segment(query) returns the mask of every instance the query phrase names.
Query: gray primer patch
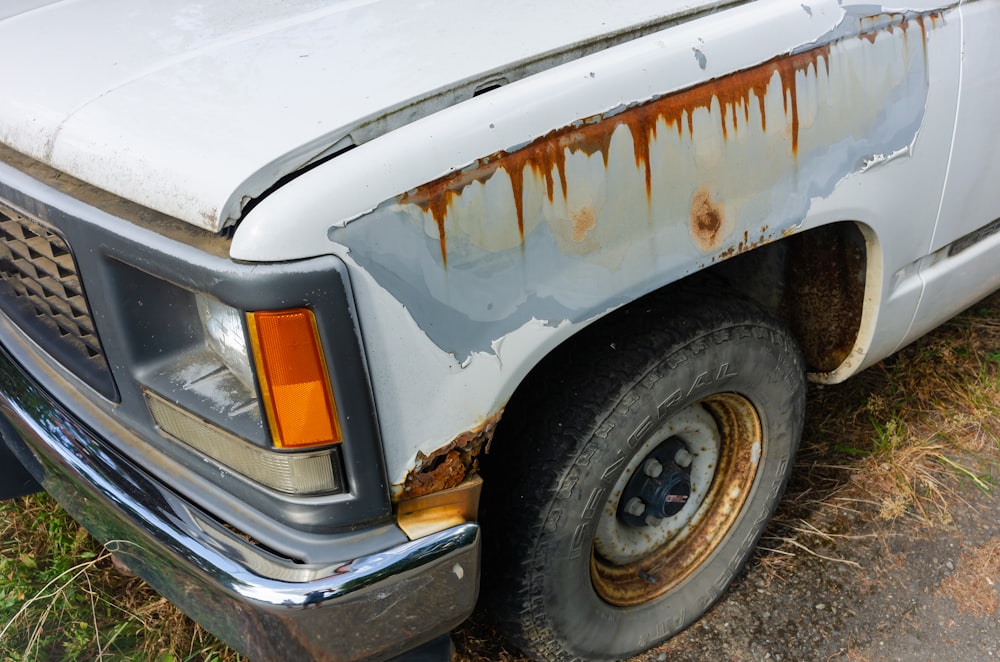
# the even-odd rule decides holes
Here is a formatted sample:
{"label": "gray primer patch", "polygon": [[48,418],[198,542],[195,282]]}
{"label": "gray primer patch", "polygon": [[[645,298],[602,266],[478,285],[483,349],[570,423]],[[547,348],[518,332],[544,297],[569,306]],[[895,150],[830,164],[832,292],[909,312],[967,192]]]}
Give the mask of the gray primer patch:
{"label": "gray primer patch", "polygon": [[[391,200],[353,224],[329,229],[329,238],[350,248],[352,258],[407,309],[408,313],[435,344],[462,362],[474,352],[493,353],[493,343],[535,318],[553,326],[565,321],[579,323],[703,267],[705,257],[690,254],[684,245],[687,235],[686,219],[651,219],[648,237],[630,244],[602,246],[599,251],[629,251],[625,265],[610,268],[585,255],[562,253],[546,222],[540,223],[525,238],[521,246],[491,252],[475,245],[462,233],[447,234],[448,268],[442,266],[439,239],[430,221],[422,222]],[[746,192],[745,207],[756,209],[757,222],[769,226],[772,237],[804,220],[813,198],[826,198],[843,178],[860,170],[872,153],[890,153],[912,144],[923,118],[928,91],[926,72],[916,54],[907,79],[889,92],[873,126],[863,136],[849,132],[834,141],[799,154],[796,166],[766,188]],[[647,221],[645,200],[632,207],[632,214]],[[482,219],[482,223],[514,223],[514,219],[503,217]],[[636,177],[642,177],[642,168],[636,168]]]}
{"label": "gray primer patch", "polygon": [[699,66],[702,70],[705,70],[707,66],[707,58],[703,52],[699,48],[693,47],[692,49],[698,62]]}

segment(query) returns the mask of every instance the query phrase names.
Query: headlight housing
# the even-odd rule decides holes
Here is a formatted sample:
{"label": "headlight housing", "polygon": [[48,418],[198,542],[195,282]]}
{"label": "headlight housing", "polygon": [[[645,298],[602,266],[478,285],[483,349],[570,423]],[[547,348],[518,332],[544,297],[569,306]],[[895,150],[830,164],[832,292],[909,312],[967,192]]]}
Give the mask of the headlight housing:
{"label": "headlight housing", "polygon": [[170,298],[184,303],[172,306],[187,319],[190,338],[178,351],[170,334],[153,334],[153,343],[162,343],[161,352],[173,355],[142,378],[146,407],[161,433],[217,461],[231,471],[264,486],[292,495],[336,494],[344,490],[342,463],[337,445],[341,440],[339,421],[315,320],[307,308],[246,313],[204,294],[189,292],[160,281],[159,288],[174,289]]}

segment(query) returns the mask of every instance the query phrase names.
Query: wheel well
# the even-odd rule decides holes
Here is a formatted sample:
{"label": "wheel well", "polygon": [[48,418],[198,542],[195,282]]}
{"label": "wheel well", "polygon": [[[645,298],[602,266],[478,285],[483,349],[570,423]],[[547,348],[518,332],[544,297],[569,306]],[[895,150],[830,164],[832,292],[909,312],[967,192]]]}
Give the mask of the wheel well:
{"label": "wheel well", "polygon": [[[859,334],[864,307],[868,260],[866,238],[860,226],[853,222],[839,222],[798,233],[734,256],[654,291],[614,311],[586,329],[565,341],[532,369],[521,384],[546,379],[541,373],[560,369],[562,360],[576,360],[577,348],[587,344],[600,327],[615,323],[617,319],[645,309],[671,306],[675,300],[692,295],[750,300],[787,325],[801,348],[809,372],[824,373],[836,370],[852,352]],[[518,388],[512,400],[524,389]]]}
{"label": "wheel well", "polygon": [[823,226],[797,234],[741,254],[702,271],[687,280],[731,292],[752,300],[789,326],[804,354],[810,372],[831,372],[841,365],[853,349],[859,333],[864,305],[868,258],[865,237],[857,223],[842,222]]}
{"label": "wheel well", "polygon": [[[851,353],[859,334],[864,306],[868,259],[866,237],[859,225],[852,222],[841,222],[798,233],[735,256],[681,280],[663,287],[611,313],[558,346],[530,371],[510,399],[497,428],[501,446],[518,439],[520,430],[535,408],[538,392],[564,388],[559,379],[565,367],[588,357],[593,348],[610,346],[600,342],[603,328],[629,322],[621,318],[632,316],[640,318],[652,308],[669,315],[678,302],[710,298],[749,300],[787,325],[801,349],[808,371],[823,373],[837,369]],[[493,469],[499,476],[517,467],[496,468],[498,453],[492,453],[482,466],[484,477]]]}

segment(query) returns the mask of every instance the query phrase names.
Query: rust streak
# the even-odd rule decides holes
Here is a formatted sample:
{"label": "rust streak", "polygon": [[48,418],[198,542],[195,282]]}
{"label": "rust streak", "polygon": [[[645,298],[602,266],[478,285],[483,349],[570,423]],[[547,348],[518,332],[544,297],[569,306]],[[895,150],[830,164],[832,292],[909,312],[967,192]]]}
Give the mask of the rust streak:
{"label": "rust streak", "polygon": [[[420,199],[417,204],[426,212],[430,213],[438,229],[440,247],[442,262],[447,267],[446,233],[445,224],[446,217],[453,198],[457,197],[462,189],[457,189],[450,185],[450,180],[446,177],[420,187]],[[405,200],[409,194],[402,196]]]}
{"label": "rust streak", "polygon": [[[820,58],[829,77],[830,67],[830,43],[798,53],[781,55],[753,67],[713,79],[701,84],[631,106],[613,114],[592,116],[552,131],[514,151],[501,151],[482,158],[469,166],[399,196],[398,203],[416,205],[431,214],[438,227],[442,259],[446,267],[446,239],[445,220],[455,198],[474,182],[486,183],[498,170],[504,170],[510,179],[518,229],[523,243],[525,228],[525,177],[529,172],[544,185],[547,197],[552,203],[555,193],[555,177],[559,178],[563,199],[568,200],[566,159],[577,152],[590,156],[600,153],[607,169],[612,137],[617,127],[624,125],[631,134],[636,168],[643,168],[647,196],[651,201],[652,191],[651,145],[656,140],[659,123],[675,128],[680,138],[686,128],[689,139],[694,139],[694,113],[700,109],[712,113],[713,103],[718,103],[723,138],[728,140],[731,132],[740,131],[739,108],[743,109],[744,126],[750,126],[752,97],[756,99],[762,132],[767,130],[765,95],[775,76],[779,79],[785,118],[790,124],[790,151],[797,157],[800,127],[797,93],[797,75],[818,75]],[[860,18],[860,37],[873,43],[877,33],[908,28],[909,17],[900,14],[890,16],[888,25],[878,26],[881,16]],[[926,43],[926,16],[935,26],[942,17],[938,11],[914,16]]]}
{"label": "rust streak", "polygon": [[522,242],[524,238],[524,220],[523,201],[524,169],[532,155],[527,153],[525,149],[508,155],[503,161],[502,168],[508,173],[511,183],[513,197],[515,206],[519,235]]}
{"label": "rust streak", "polygon": [[636,168],[644,167],[645,181],[647,200],[651,202],[652,194],[652,188],[650,154],[650,143],[657,138],[657,125],[660,115],[650,106],[637,106],[634,114],[637,121],[626,122],[632,137]]}
{"label": "rust streak", "polygon": [[797,69],[789,69],[781,68],[779,72],[782,84],[783,98],[787,99],[785,107],[786,116],[788,113],[788,100],[791,104],[791,133],[792,153],[797,156],[798,150],[798,141],[799,123],[797,93],[796,79]]}
{"label": "rust streak", "polygon": [[[724,142],[728,141],[727,119],[729,104],[720,104],[720,120]],[[736,122],[735,119],[735,111],[734,114],[734,126]]]}

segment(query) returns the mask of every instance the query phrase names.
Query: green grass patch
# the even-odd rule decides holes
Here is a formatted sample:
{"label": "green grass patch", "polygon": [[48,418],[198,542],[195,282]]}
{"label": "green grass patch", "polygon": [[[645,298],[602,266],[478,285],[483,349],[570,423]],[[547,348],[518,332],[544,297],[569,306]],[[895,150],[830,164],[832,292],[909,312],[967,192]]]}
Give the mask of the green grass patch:
{"label": "green grass patch", "polygon": [[0,661],[9,662],[63,660],[155,660],[159,662],[178,662],[190,660],[215,660],[222,662],[240,658],[173,607],[138,579],[123,574],[115,567],[110,554],[48,496],[40,493],[0,504]]}

